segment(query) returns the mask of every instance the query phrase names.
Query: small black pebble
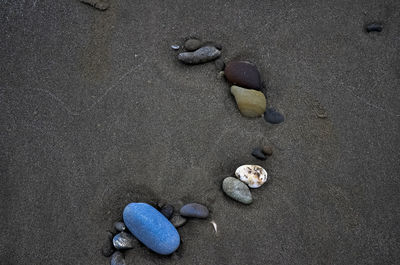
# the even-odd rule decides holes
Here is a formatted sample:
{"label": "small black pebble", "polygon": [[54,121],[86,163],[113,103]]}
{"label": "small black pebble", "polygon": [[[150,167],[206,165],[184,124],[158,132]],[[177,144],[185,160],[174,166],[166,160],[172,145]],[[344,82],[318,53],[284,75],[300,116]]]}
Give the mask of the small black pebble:
{"label": "small black pebble", "polygon": [[372,24],[368,24],[366,27],[366,31],[369,32],[375,31],[377,32],[381,32],[383,29],[383,25],[378,23],[370,23]]}
{"label": "small black pebble", "polygon": [[172,205],[168,204],[167,204],[163,206],[160,211],[167,219],[170,219],[174,211],[174,207]]}
{"label": "small black pebble", "polygon": [[215,61],[215,65],[218,71],[223,71],[225,67],[225,63],[224,63],[223,59],[220,58]]}
{"label": "small black pebble", "polygon": [[278,124],[284,121],[284,116],[280,113],[274,109],[272,108],[267,108],[264,114],[264,119],[268,122],[272,124]]}
{"label": "small black pebble", "polygon": [[114,249],[112,241],[113,237],[112,233],[111,232],[107,232],[107,238],[103,244],[102,247],[101,251],[104,256],[107,257],[111,256],[114,252]]}
{"label": "small black pebble", "polygon": [[266,160],[266,157],[262,151],[263,150],[259,148],[255,148],[254,150],[253,148],[252,155],[258,159],[262,160]]}

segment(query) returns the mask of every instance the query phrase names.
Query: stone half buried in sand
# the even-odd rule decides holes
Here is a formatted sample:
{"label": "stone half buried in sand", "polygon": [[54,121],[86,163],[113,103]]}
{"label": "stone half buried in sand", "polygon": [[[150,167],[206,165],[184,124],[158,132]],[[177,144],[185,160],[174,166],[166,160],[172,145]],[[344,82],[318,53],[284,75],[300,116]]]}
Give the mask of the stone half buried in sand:
{"label": "stone half buried in sand", "polygon": [[193,52],[187,52],[181,53],[178,55],[178,59],[184,63],[189,64],[196,64],[205,63],[214,60],[220,56],[221,52],[216,48],[212,46],[204,46],[206,47],[202,47],[197,50]]}
{"label": "stone half buried in sand", "polygon": [[260,166],[256,165],[243,165],[238,168],[237,168],[235,173],[236,177],[240,179],[241,181],[245,183],[251,188],[258,188],[264,184],[267,180],[267,171]]}
{"label": "stone half buried in sand", "polygon": [[239,109],[242,115],[252,118],[262,116],[266,109],[266,99],[263,93],[257,90],[247,89],[235,85],[231,87],[231,92],[234,96]]}
{"label": "stone half buried in sand", "polygon": [[226,65],[225,70],[225,75],[228,81],[231,83],[245,88],[259,90],[261,89],[262,85],[260,74],[256,66],[250,62],[244,61],[231,61]]}
{"label": "stone half buried in sand", "polygon": [[141,242],[150,249],[159,254],[168,255],[174,252],[180,246],[180,237],[176,229],[167,218],[153,207],[145,203],[130,203],[125,208],[123,212],[123,219],[126,226],[131,233]]}

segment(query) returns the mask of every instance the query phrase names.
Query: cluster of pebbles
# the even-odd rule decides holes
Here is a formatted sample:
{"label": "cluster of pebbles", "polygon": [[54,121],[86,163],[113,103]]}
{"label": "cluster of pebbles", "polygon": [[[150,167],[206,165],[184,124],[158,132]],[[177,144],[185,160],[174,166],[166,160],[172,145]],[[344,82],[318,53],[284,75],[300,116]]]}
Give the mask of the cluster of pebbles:
{"label": "cluster of pebbles", "polygon": [[207,207],[201,204],[195,203],[189,203],[180,208],[179,212],[176,212],[174,208],[171,204],[160,202],[154,207],[146,203],[130,203],[124,208],[123,215],[123,221],[114,222],[112,231],[107,232],[107,237],[102,247],[102,254],[107,257],[111,257],[111,265],[126,265],[125,261],[123,251],[138,248],[143,245],[155,252],[162,255],[168,255],[172,253],[179,247],[181,240],[178,232],[176,228],[183,226],[189,218],[197,218],[204,219],[209,216],[209,211]]}

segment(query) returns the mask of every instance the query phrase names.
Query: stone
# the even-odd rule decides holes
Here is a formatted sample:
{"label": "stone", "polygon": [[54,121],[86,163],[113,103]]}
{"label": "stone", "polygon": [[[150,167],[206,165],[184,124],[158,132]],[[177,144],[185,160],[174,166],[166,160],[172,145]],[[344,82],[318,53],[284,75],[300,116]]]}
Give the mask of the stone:
{"label": "stone", "polygon": [[267,180],[267,172],[261,166],[255,165],[242,165],[236,169],[235,175],[238,178],[243,182],[247,184],[250,188],[258,188],[262,186]]}
{"label": "stone", "polygon": [[284,121],[284,116],[273,108],[267,108],[264,114],[264,120],[272,124],[278,124]]}
{"label": "stone", "polygon": [[231,177],[228,177],[223,180],[222,188],[226,195],[227,195],[233,199],[244,204],[251,204],[253,200],[252,197],[251,193],[248,186],[241,181],[235,178]]}
{"label": "stone", "polygon": [[124,256],[121,252],[117,251],[112,255],[111,260],[111,265],[126,265],[125,258],[124,260]]}
{"label": "stone", "polygon": [[256,66],[248,61],[230,61],[226,66],[224,70],[225,71],[225,75],[228,81],[233,84],[241,87],[250,89],[259,90],[262,88],[262,84],[260,74]]}
{"label": "stone", "polygon": [[171,48],[174,50],[179,50],[180,46],[178,45],[171,45]]}
{"label": "stone", "polygon": [[383,29],[383,25],[379,23],[373,22],[375,23],[371,23],[367,25],[366,26],[366,31],[369,32],[375,31],[376,32],[381,32]]}
{"label": "stone", "polygon": [[81,2],[89,5],[99,10],[104,11],[108,9],[110,5],[109,0],[80,0]]}
{"label": "stone", "polygon": [[122,232],[114,236],[113,240],[113,244],[116,249],[120,250],[131,249],[136,247],[139,246],[139,243],[137,239],[131,234],[127,232]]}
{"label": "stone", "polygon": [[[247,89],[235,85],[231,87],[231,92],[234,96],[239,109],[242,115],[248,117],[252,118],[261,116],[265,112],[266,108],[266,99],[263,93],[257,90]],[[225,73],[226,76],[226,72]]]}
{"label": "stone", "polygon": [[194,51],[198,49],[202,46],[202,42],[200,40],[193,38],[191,39],[189,39],[185,41],[184,46],[185,50],[190,51]]}
{"label": "stone", "polygon": [[113,226],[116,231],[120,232],[125,231],[126,227],[124,223],[122,222],[115,222]]}
{"label": "stone", "polygon": [[272,146],[264,146],[262,150],[262,151],[265,155],[270,156],[273,154],[273,150]]}
{"label": "stone", "polygon": [[171,217],[170,221],[174,226],[175,227],[180,227],[184,225],[187,221],[187,219],[178,214]]}
{"label": "stone", "polygon": [[220,56],[221,52],[217,49],[215,47],[209,46],[205,46],[193,52],[188,52],[180,53],[178,56],[178,60],[182,61],[183,63],[190,64],[196,64],[205,63],[214,60]]}
{"label": "stone", "polygon": [[209,211],[206,206],[196,203],[191,203],[183,206],[180,210],[180,214],[185,217],[202,218],[207,218],[209,214]]}
{"label": "stone", "polygon": [[252,152],[252,155],[258,159],[262,160],[266,160],[266,157],[260,148],[254,148]]}
{"label": "stone", "polygon": [[215,60],[215,65],[217,70],[219,71],[223,71],[225,67],[225,63],[224,63],[223,59],[219,58],[220,59]]}
{"label": "stone", "polygon": [[174,207],[172,205],[168,204],[167,204],[163,206],[162,205],[160,212],[168,219],[170,219],[174,211]]}
{"label": "stone", "polygon": [[113,236],[111,232],[107,232],[106,240],[104,242],[101,249],[102,254],[106,257],[108,257],[112,255],[115,250],[114,249],[112,240],[113,238]]}
{"label": "stone", "polygon": [[147,247],[157,253],[163,255],[168,255],[174,252],[180,246],[180,236],[176,229],[166,217],[153,207],[146,203],[130,203],[125,208],[123,212],[123,219],[126,226],[131,233],[141,242]]}

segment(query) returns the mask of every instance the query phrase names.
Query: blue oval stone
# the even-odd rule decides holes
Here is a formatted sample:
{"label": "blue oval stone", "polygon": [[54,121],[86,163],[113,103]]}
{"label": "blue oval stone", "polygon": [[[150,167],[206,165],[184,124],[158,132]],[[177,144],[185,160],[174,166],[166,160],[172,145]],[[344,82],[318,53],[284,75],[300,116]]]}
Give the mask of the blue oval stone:
{"label": "blue oval stone", "polygon": [[145,203],[130,203],[125,208],[123,212],[123,217],[125,225],[134,236],[146,246],[150,249],[159,254],[168,255],[174,252],[180,246],[180,236],[176,229],[164,215],[163,215],[153,207]]}

